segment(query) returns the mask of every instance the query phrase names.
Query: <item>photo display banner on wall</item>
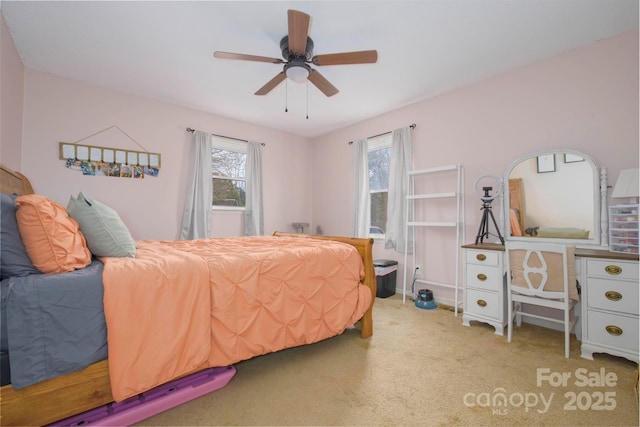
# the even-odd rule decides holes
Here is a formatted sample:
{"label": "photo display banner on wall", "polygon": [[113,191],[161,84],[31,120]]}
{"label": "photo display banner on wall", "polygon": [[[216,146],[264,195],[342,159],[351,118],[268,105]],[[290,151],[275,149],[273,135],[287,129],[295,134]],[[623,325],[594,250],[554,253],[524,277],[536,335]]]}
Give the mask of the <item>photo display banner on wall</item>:
{"label": "photo display banner on wall", "polygon": [[82,171],[83,175],[94,176],[107,176],[142,179],[146,176],[157,177],[161,166],[161,155],[157,153],[144,152],[87,145],[73,143],[59,142],[59,158],[66,161],[66,168]]}

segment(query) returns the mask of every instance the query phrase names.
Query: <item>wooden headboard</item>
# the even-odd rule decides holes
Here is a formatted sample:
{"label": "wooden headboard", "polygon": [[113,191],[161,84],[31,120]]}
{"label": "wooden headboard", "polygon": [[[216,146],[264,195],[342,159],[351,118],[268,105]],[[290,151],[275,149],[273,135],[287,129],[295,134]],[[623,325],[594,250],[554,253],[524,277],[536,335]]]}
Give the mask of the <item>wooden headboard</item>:
{"label": "wooden headboard", "polygon": [[523,194],[522,181],[521,177],[516,179],[509,179],[509,200],[511,209],[517,209],[518,213],[518,220],[521,230],[524,234],[524,211]]}
{"label": "wooden headboard", "polygon": [[8,194],[16,194],[21,195],[34,193],[32,185],[26,177],[18,172],[13,171],[1,165],[0,166],[0,192]]}

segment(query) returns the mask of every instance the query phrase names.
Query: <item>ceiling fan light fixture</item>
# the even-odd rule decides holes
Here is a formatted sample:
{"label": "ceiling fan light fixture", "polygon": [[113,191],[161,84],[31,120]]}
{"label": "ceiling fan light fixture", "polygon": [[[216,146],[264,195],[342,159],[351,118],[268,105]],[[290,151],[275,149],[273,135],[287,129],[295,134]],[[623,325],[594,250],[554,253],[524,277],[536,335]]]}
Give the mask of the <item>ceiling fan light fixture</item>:
{"label": "ceiling fan light fixture", "polygon": [[285,73],[288,78],[293,81],[299,83],[305,82],[308,78],[310,74],[310,67],[303,63],[298,64],[288,64],[285,68]]}
{"label": "ceiling fan light fixture", "polygon": [[291,9],[287,11],[288,33],[279,41],[283,59],[260,56],[218,51],[214,52],[214,57],[219,58],[263,62],[277,64],[284,64],[283,70],[254,93],[259,96],[266,95],[282,82],[288,79],[299,83],[310,82],[326,96],[331,97],[339,92],[317,69],[311,68],[310,64],[317,66],[331,65],[377,63],[377,50],[358,51],[313,55],[314,41],[308,36],[310,20],[310,16],[303,12]]}

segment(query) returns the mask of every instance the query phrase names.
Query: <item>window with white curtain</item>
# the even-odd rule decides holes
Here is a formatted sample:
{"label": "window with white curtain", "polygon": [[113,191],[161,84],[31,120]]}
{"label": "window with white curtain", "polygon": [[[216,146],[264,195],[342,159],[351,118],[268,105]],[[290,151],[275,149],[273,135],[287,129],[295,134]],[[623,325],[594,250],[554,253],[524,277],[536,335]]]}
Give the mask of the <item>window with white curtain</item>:
{"label": "window with white curtain", "polygon": [[244,210],[246,197],[246,168],[247,144],[242,141],[238,141],[217,136],[213,136],[212,143],[212,169],[213,191],[213,208],[218,209]]}
{"label": "window with white curtain", "polygon": [[387,213],[387,206],[389,182],[389,170],[392,138],[392,134],[390,133],[374,138],[368,140],[368,155],[369,181],[371,205],[371,216],[370,235],[373,237],[383,237],[386,229]]}

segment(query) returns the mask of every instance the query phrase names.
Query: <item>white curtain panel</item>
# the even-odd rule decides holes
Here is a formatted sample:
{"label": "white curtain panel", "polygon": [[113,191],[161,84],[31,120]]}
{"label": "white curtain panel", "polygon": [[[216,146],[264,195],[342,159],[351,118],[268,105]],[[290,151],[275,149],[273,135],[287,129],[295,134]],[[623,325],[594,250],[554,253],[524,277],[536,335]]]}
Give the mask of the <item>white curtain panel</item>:
{"label": "white curtain panel", "polygon": [[[407,208],[406,197],[409,193],[409,187],[410,183],[407,174],[411,164],[411,136],[410,127],[393,130],[390,160],[387,212],[387,220],[385,234],[385,248],[392,248],[399,252],[404,252],[405,248],[405,238],[408,239],[407,252],[412,254],[413,250],[413,240],[412,233],[406,233],[406,228]],[[412,221],[412,212],[409,211],[409,221]]]}
{"label": "white curtain panel", "polygon": [[369,236],[369,232],[371,219],[371,214],[369,182],[368,149],[368,144],[366,139],[356,141],[356,148],[355,169],[356,173],[355,182],[354,237],[360,237],[364,238]]}
{"label": "white curtain panel", "polygon": [[211,134],[200,131],[194,131],[193,136],[193,159],[192,176],[188,184],[186,191],[185,209],[184,209],[180,239],[186,239],[190,240],[210,237],[209,236],[212,204],[213,200],[212,165],[211,154],[212,156],[212,138]]}
{"label": "white curtain panel", "polygon": [[246,164],[246,187],[245,218],[244,223],[245,235],[249,236],[264,235],[263,203],[262,178],[261,146],[258,142],[248,142]]}

